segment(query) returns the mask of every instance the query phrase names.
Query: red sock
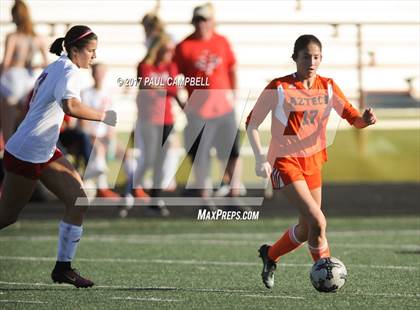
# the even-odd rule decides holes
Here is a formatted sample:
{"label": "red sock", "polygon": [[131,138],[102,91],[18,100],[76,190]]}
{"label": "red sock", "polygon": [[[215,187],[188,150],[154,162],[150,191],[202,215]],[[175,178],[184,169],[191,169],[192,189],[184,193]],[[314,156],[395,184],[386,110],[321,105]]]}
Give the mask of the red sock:
{"label": "red sock", "polygon": [[314,262],[322,258],[328,257],[332,256],[330,255],[330,251],[328,243],[325,243],[323,246],[319,247],[312,247],[312,246],[308,244],[308,246],[309,250]]}
{"label": "red sock", "polygon": [[286,231],[285,232],[282,237],[269,248],[268,253],[268,257],[274,261],[277,262],[281,256],[285,255],[285,254],[294,250],[303,244],[296,237],[294,233],[294,230],[296,225],[294,225]]}

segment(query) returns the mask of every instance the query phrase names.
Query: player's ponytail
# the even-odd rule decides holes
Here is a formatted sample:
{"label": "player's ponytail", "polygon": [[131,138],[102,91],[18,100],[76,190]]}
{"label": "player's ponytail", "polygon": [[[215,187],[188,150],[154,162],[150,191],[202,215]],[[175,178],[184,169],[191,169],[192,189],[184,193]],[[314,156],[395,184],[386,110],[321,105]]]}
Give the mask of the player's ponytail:
{"label": "player's ponytail", "polygon": [[52,44],[49,50],[51,52],[49,53],[57,54],[55,55],[60,56],[63,50],[63,43],[65,39],[63,38],[65,37],[61,37],[61,38],[56,39]]}

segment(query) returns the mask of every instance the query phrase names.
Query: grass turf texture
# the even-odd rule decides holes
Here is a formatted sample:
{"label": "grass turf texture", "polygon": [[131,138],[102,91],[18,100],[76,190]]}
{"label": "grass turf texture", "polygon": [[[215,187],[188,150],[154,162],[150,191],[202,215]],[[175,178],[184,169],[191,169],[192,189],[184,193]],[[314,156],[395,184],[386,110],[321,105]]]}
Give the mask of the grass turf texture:
{"label": "grass turf texture", "polygon": [[272,242],[280,236],[281,232],[294,223],[294,218],[261,220],[250,222],[199,222],[195,220],[86,220],[85,232],[74,263],[85,275],[92,278],[97,284],[93,289],[76,289],[70,286],[52,284],[49,275],[55,260],[57,221],[23,221],[1,232],[0,237],[0,309],[159,309],[163,308],[180,309],[390,309],[418,309],[420,305],[419,260],[420,246],[419,242],[420,230],[418,218],[370,218],[330,218],[328,232],[332,254],[342,260],[348,268],[349,277],[343,289],[334,294],[317,293],[311,285],[308,274],[311,264],[307,248],[302,248],[284,257],[278,267],[276,274],[276,284],[273,290],[265,289],[260,278],[261,264],[256,251],[263,242]]}

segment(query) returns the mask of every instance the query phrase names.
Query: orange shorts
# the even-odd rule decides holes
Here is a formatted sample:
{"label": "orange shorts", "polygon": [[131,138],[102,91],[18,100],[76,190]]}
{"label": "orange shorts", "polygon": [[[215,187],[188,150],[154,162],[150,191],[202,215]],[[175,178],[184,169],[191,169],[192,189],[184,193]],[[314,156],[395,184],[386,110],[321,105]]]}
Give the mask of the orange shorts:
{"label": "orange shorts", "polygon": [[309,189],[314,189],[322,186],[322,181],[321,170],[317,169],[309,174],[305,173],[301,167],[297,164],[291,163],[289,162],[286,164],[276,161],[273,166],[273,167],[270,179],[271,178],[273,189],[280,189],[293,182],[300,180],[304,180],[307,184]]}

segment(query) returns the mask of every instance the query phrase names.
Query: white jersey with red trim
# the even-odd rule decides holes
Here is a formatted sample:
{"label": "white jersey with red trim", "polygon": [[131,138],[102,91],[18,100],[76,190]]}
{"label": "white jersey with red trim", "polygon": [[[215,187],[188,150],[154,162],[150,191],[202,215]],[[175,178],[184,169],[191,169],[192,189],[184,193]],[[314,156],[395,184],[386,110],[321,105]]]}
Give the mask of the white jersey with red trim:
{"label": "white jersey with red trim", "polygon": [[5,149],[12,155],[21,160],[34,163],[43,163],[48,161],[54,154],[64,114],[61,102],[65,99],[75,98],[80,100],[80,86],[79,69],[66,55],[62,55],[59,59],[48,66],[37,79],[27,115],[16,131],[6,144]]}

